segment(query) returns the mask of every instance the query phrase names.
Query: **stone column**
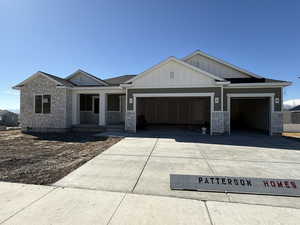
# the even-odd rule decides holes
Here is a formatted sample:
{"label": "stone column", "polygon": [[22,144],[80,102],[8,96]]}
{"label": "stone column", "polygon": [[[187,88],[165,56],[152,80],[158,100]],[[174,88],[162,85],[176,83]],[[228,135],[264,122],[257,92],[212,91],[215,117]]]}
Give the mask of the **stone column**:
{"label": "stone column", "polygon": [[283,113],[281,112],[272,112],[271,119],[271,131],[273,135],[280,134],[283,132]]}
{"label": "stone column", "polygon": [[106,99],[106,94],[104,93],[99,93],[99,125],[102,126],[106,126],[106,111],[107,105],[106,101],[107,97]]}
{"label": "stone column", "polygon": [[73,93],[72,96],[72,125],[76,125],[80,123],[79,118],[79,103],[80,105],[79,98],[79,94],[75,93]]}
{"label": "stone column", "polygon": [[223,111],[213,111],[212,114],[211,124],[212,134],[223,134],[224,132],[224,115]]}
{"label": "stone column", "polygon": [[125,126],[125,130],[130,132],[134,132],[135,134],[136,130],[136,112],[134,111],[126,111]]}
{"label": "stone column", "polygon": [[224,111],[223,113],[224,117],[224,133],[225,133],[229,134],[230,132],[230,118],[229,113],[228,111]]}

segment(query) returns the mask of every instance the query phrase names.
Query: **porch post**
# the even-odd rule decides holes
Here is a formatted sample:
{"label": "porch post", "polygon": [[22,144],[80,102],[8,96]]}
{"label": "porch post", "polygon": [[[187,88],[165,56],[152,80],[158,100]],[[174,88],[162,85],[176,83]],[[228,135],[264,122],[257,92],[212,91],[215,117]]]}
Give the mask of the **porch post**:
{"label": "porch post", "polygon": [[75,93],[73,93],[72,96],[72,124],[75,125],[79,124],[79,94]]}
{"label": "porch post", "polygon": [[104,93],[99,93],[99,108],[100,106],[99,111],[99,125],[101,126],[105,126],[106,124],[106,94]]}

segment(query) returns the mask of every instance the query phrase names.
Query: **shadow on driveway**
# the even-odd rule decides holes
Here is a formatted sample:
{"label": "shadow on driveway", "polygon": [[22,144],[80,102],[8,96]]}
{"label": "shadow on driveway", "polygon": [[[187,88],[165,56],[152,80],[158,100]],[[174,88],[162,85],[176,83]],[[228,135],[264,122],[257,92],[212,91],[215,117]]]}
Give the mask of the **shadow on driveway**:
{"label": "shadow on driveway", "polygon": [[98,135],[109,136],[136,137],[145,138],[159,138],[174,139],[178,142],[188,142],[208,144],[216,144],[223,145],[242,146],[253,147],[268,148],[285,149],[292,150],[300,150],[300,141],[296,139],[289,138],[281,136],[269,136],[264,134],[247,132],[242,132],[232,133],[230,136],[226,135],[214,135],[216,136],[202,135],[201,133],[183,129],[181,130],[173,130],[141,130],[136,133],[128,133],[106,132]]}

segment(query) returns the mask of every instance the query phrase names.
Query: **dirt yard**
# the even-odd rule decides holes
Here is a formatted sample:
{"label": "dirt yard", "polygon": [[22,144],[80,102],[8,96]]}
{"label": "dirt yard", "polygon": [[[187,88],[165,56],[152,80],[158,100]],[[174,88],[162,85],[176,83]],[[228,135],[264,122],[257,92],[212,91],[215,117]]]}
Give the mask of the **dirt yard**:
{"label": "dirt yard", "polygon": [[17,130],[10,131],[0,131],[0,180],[3,181],[18,182],[32,184],[52,184],[97,155],[119,141],[122,138],[93,137],[93,134],[85,133],[50,134],[24,134]]}
{"label": "dirt yard", "polygon": [[290,138],[299,139],[300,141],[300,133],[299,133],[286,132],[281,134],[284,136]]}

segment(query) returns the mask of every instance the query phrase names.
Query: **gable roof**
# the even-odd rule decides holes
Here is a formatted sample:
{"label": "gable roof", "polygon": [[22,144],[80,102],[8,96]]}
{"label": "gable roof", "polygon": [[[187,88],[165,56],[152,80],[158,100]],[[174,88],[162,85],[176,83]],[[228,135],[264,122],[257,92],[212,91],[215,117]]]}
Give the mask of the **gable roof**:
{"label": "gable roof", "polygon": [[51,74],[50,74],[40,71],[42,73],[52,79],[58,82],[64,86],[68,87],[72,87],[76,85],[74,84],[70,81],[64,79],[53,75]]}
{"label": "gable roof", "polygon": [[28,78],[17,85],[13,87],[13,89],[17,89],[21,87],[25,84],[38,76],[42,76],[47,78],[48,79],[49,79],[56,83],[59,86],[72,87],[75,85],[71,82],[58,77],[51,74],[46,73],[41,71],[38,71]]}
{"label": "gable roof", "polygon": [[137,75],[121,75],[123,76],[114,77],[103,80],[111,86],[117,86],[123,83],[124,83],[129,80],[136,76]]}
{"label": "gable roof", "polygon": [[215,61],[232,68],[238,71],[246,74],[250,76],[251,77],[258,78],[262,78],[262,77],[258,75],[246,70],[232,64],[220,59],[209,55],[199,50],[196,50],[196,51],[190,54],[183,58],[181,59],[184,60],[184,61],[196,55],[200,55]]}
{"label": "gable roof", "polygon": [[300,111],[300,105],[294,107],[290,109],[288,110],[290,111]]}
{"label": "gable roof", "polygon": [[80,69],[79,69],[64,79],[66,80],[70,80],[79,73],[81,73],[90,78],[94,80],[100,84],[105,85],[103,86],[108,86],[108,83],[107,83],[103,80],[95,76]]}
{"label": "gable roof", "polygon": [[173,56],[172,56],[154,66],[141,73],[129,80],[124,83],[130,83],[140,78],[150,72],[172,61],[176,62],[190,69],[194,70],[207,76],[215,80],[220,81],[224,81],[224,79],[220,77],[214,75],[199,68],[189,64],[181,60],[180,60]]}
{"label": "gable roof", "polygon": [[0,116],[3,116],[8,114],[13,115],[17,115],[19,114],[6,110],[0,110]]}

